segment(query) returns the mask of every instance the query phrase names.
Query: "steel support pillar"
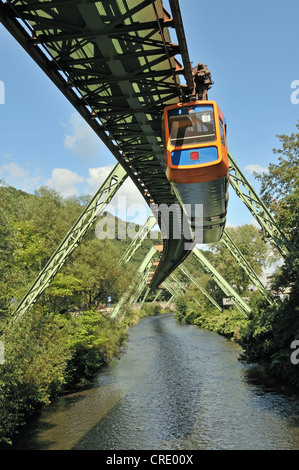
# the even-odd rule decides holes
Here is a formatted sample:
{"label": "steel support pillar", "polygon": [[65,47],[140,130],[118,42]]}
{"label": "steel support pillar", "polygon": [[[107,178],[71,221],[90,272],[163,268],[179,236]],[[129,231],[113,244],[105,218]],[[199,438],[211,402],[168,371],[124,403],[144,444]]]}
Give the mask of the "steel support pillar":
{"label": "steel support pillar", "polygon": [[131,285],[123,295],[115,307],[110,318],[115,319],[118,315],[123,307],[125,311],[120,320],[121,322],[129,306],[130,306],[139,298],[147,284],[148,275],[151,267],[152,259],[157,252],[155,247],[153,246],[150,250],[138,269],[137,274],[137,279],[135,283]]}
{"label": "steel support pillar", "polygon": [[233,241],[227,231],[224,231],[223,235],[221,240],[229,250],[236,260],[238,264],[242,267],[253,283],[264,297],[268,301],[270,305],[274,304],[274,300],[261,281],[258,276],[245,258],[242,253]]}
{"label": "steel support pillar", "polygon": [[204,294],[215,307],[221,312],[222,312],[222,308],[216,301],[200,284],[197,280],[185,267],[181,265],[180,268],[180,269],[200,291]]}
{"label": "steel support pillar", "polygon": [[243,174],[237,165],[231,153],[228,151],[230,179],[230,183],[237,195],[242,201],[253,215],[269,239],[276,247],[282,256],[285,257],[290,252],[294,252],[295,249],[291,243],[279,228],[274,219],[267,208]]}
{"label": "steel support pillar", "polygon": [[120,263],[125,263],[129,262],[135,253],[140,247],[145,239],[146,239],[148,234],[157,222],[154,216],[150,216],[131,242],[129,246],[124,254],[121,258],[119,262]]}
{"label": "steel support pillar", "polygon": [[247,317],[251,310],[250,308],[233,288],[223,277],[212,265],[198,248],[194,248],[193,252],[199,261],[204,270],[209,274],[222,290],[226,295],[226,296],[230,298],[234,304],[243,315]]}
{"label": "steel support pillar", "polygon": [[57,273],[63,266],[69,257],[96,220],[106,207],[114,196],[127,177],[127,174],[120,164],[117,164],[110,173],[100,188],[77,220],[60,245],[40,273],[15,310],[15,316],[23,314],[31,308],[38,298],[50,284]]}
{"label": "steel support pillar", "polygon": [[171,303],[175,298],[175,297],[173,294],[169,300],[168,300],[166,304],[163,308],[163,310],[166,310]]}

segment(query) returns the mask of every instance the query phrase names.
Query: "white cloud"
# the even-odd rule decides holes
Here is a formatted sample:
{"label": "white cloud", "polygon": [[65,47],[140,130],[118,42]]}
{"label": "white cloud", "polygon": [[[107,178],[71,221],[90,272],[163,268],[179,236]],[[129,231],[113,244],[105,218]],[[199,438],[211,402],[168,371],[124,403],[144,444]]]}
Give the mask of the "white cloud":
{"label": "white cloud", "polygon": [[[108,176],[112,170],[114,166],[103,166],[105,167],[90,168],[88,169],[89,177],[87,180],[88,185],[87,192],[93,194],[98,190],[101,185]],[[146,204],[144,199],[130,178],[128,177],[118,191],[116,196],[121,196],[126,198],[128,205],[137,204]]]}
{"label": "white cloud", "polygon": [[68,169],[60,168],[55,168],[52,172],[52,176],[46,183],[47,186],[54,189],[59,192],[62,196],[67,197],[72,196],[77,194],[78,192],[76,185],[85,182],[84,178],[80,176],[76,173]]}
{"label": "white cloud", "polygon": [[227,221],[226,224],[226,228],[235,228],[239,225],[231,223]]}
{"label": "white cloud", "polygon": [[85,161],[89,161],[93,160],[98,156],[101,151],[107,150],[104,144],[87,123],[77,113],[73,113],[67,126],[69,129],[69,134],[65,135],[64,142],[65,147],[72,151],[73,153],[82,157]]}
{"label": "white cloud", "polygon": [[266,168],[258,164],[250,164],[245,167],[245,171],[250,172],[248,173],[253,174],[254,172],[261,173],[268,173],[268,168]]}
{"label": "white cloud", "polygon": [[29,191],[36,188],[36,186],[40,183],[41,179],[39,176],[33,177],[29,177],[29,171],[21,167],[15,162],[13,162],[3,165],[0,169],[0,177],[4,178],[6,182],[16,187],[25,191]]}
{"label": "white cloud", "polygon": [[87,182],[88,186],[86,191],[90,194],[92,194],[92,195],[97,191],[113,169],[113,164],[112,166],[108,166],[93,168],[89,168],[88,171],[89,177],[87,178]]}
{"label": "white cloud", "polygon": [[261,229],[261,227],[259,223],[258,222],[254,216],[250,221],[249,223],[255,227],[259,229]]}
{"label": "white cloud", "polygon": [[[131,220],[133,218],[139,221],[135,223],[144,223],[148,215],[148,207],[144,199],[130,178],[127,178],[114,197],[109,205],[114,214],[118,216],[124,220],[128,220],[128,216]],[[88,168],[89,177],[87,180],[88,185],[86,191],[88,194],[94,195],[108,176],[113,168],[113,166],[104,166],[106,167]]]}

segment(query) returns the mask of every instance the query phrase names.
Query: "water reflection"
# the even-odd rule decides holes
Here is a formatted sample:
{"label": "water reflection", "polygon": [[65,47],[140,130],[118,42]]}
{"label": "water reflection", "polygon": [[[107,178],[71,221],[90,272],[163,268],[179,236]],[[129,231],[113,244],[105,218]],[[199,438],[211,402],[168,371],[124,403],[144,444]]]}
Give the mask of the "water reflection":
{"label": "water reflection", "polygon": [[146,449],[156,450],[197,449],[299,449],[298,404],[297,397],[289,396],[269,386],[265,387],[253,381],[248,369],[238,361],[240,350],[238,346],[217,335],[189,325],[179,325],[170,314],[142,320],[138,325],[130,330],[128,343],[120,359],[116,359],[97,376],[92,388],[62,397],[43,411],[38,419],[32,422],[15,447],[30,449],[103,449],[107,450]]}

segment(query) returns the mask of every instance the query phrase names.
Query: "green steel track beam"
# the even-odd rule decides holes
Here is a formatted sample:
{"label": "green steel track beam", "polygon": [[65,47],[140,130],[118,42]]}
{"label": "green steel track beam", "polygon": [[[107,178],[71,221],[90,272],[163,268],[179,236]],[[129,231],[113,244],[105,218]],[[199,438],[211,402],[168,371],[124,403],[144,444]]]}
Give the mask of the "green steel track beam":
{"label": "green steel track beam", "polygon": [[187,92],[190,96],[195,95],[195,86],[194,79],[192,71],[192,67],[190,59],[185,35],[184,31],[183,22],[182,18],[179,4],[179,0],[169,0],[172,15],[174,19],[174,24],[176,25],[176,29],[178,40],[182,50],[182,56],[184,69],[184,73],[186,80],[187,88]]}
{"label": "green steel track beam", "polygon": [[274,304],[274,300],[259,278],[242,253],[236,245],[226,230],[225,229],[221,240],[229,250],[234,257],[238,264],[242,267],[253,283],[268,302],[270,305]]}
{"label": "green steel track beam", "polygon": [[127,174],[120,164],[117,164],[110,173],[105,181],[84,210],[55,252],[40,273],[14,312],[16,317],[28,311],[38,298],[50,284],[57,273],[63,266],[76,247],[78,246],[84,236],[90,229],[96,220],[106,207],[117,192],[127,177]]}
{"label": "green steel track beam", "polygon": [[244,316],[247,317],[251,310],[250,308],[233,288],[223,277],[212,265],[197,247],[193,251],[194,255],[196,256],[200,263],[202,267],[213,279],[227,296]]}
{"label": "green steel track beam", "polygon": [[[183,38],[182,24],[177,25],[163,7],[161,0],[107,0],[102,2],[69,0],[25,1],[0,0],[0,21],[82,116],[126,171],[148,204],[178,205],[178,213],[173,217],[182,220],[182,210],[177,199],[171,192],[170,184],[165,175],[163,164],[161,117],[165,106],[179,101],[187,86],[180,83],[179,74],[185,75],[186,71],[176,60],[175,55],[180,54],[185,64],[187,55],[186,44],[172,44],[168,28],[179,28],[178,37]],[[156,288],[191,252],[184,243],[192,241],[192,232],[188,238],[183,232],[180,240],[174,239],[172,231],[163,241],[164,247],[160,262],[150,288]]]}
{"label": "green steel track beam", "polygon": [[253,215],[269,239],[276,247],[282,256],[285,257],[290,252],[294,252],[295,249],[288,239],[279,228],[274,219],[261,199],[257,194],[240,169],[237,165],[235,160],[231,153],[228,151],[230,178],[230,183],[238,196]]}

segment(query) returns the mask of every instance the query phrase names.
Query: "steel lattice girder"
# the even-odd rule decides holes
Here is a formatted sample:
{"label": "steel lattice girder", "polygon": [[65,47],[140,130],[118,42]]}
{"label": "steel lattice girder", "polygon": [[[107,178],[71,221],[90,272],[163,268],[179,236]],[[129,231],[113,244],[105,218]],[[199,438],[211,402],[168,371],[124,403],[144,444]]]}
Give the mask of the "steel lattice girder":
{"label": "steel lattice girder", "polygon": [[18,306],[15,312],[16,317],[25,313],[35,303],[38,298],[49,285],[57,273],[62,267],[94,223],[110,202],[128,176],[120,164],[117,164],[110,173],[100,188],[80,216],[66,236],[63,241],[42,270]]}
{"label": "steel lattice girder", "polygon": [[234,158],[230,152],[228,152],[230,177],[230,183],[238,196],[241,199],[260,225],[267,237],[276,247],[283,257],[287,256],[290,252],[294,252],[295,248],[280,229],[274,219],[261,199],[257,194],[244,175],[238,166]]}
{"label": "steel lattice girder", "polygon": [[253,283],[268,302],[271,306],[274,302],[274,301],[271,295],[267,290],[252,267],[246,259],[242,253],[236,245],[226,230],[224,230],[223,236],[221,240],[229,250],[239,265],[242,267]]}
{"label": "steel lattice girder", "polygon": [[222,309],[216,301],[206,290],[199,282],[187,269],[187,268],[182,265],[181,264],[180,269],[190,280],[208,299],[219,311],[222,311]]}
{"label": "steel lattice girder", "polygon": [[242,313],[246,318],[251,311],[251,308],[247,305],[239,295],[227,281],[223,277],[211,264],[203,254],[202,251],[196,248],[192,251],[200,263],[203,269],[209,274],[222,290],[231,300],[241,313]]}
{"label": "steel lattice girder", "polygon": [[151,268],[153,258],[157,252],[153,245],[149,251],[137,271],[136,282],[129,287],[118,302],[113,311],[111,315],[111,319],[115,319],[119,314],[122,308],[124,308],[124,311],[120,319],[121,322],[126,313],[127,308],[129,308],[140,296],[145,288],[147,284],[148,275]]}
{"label": "steel lattice girder", "polygon": [[[177,199],[172,193],[162,165],[163,155],[162,149],[161,118],[164,106],[179,101],[183,88],[177,74],[185,72],[173,56],[180,52],[180,47],[171,42],[168,27],[173,27],[173,21],[163,8],[161,0],[144,0],[66,1],[9,1],[5,3],[1,0],[0,7],[0,19],[3,24],[45,72],[89,124],[124,168],[148,203],[178,205],[178,212],[174,217],[181,221],[183,215]],[[164,251],[151,286],[155,288],[175,269],[190,252],[185,246],[185,233],[178,239],[173,240],[171,230],[168,237],[164,239]],[[192,239],[191,233],[188,242]]]}

